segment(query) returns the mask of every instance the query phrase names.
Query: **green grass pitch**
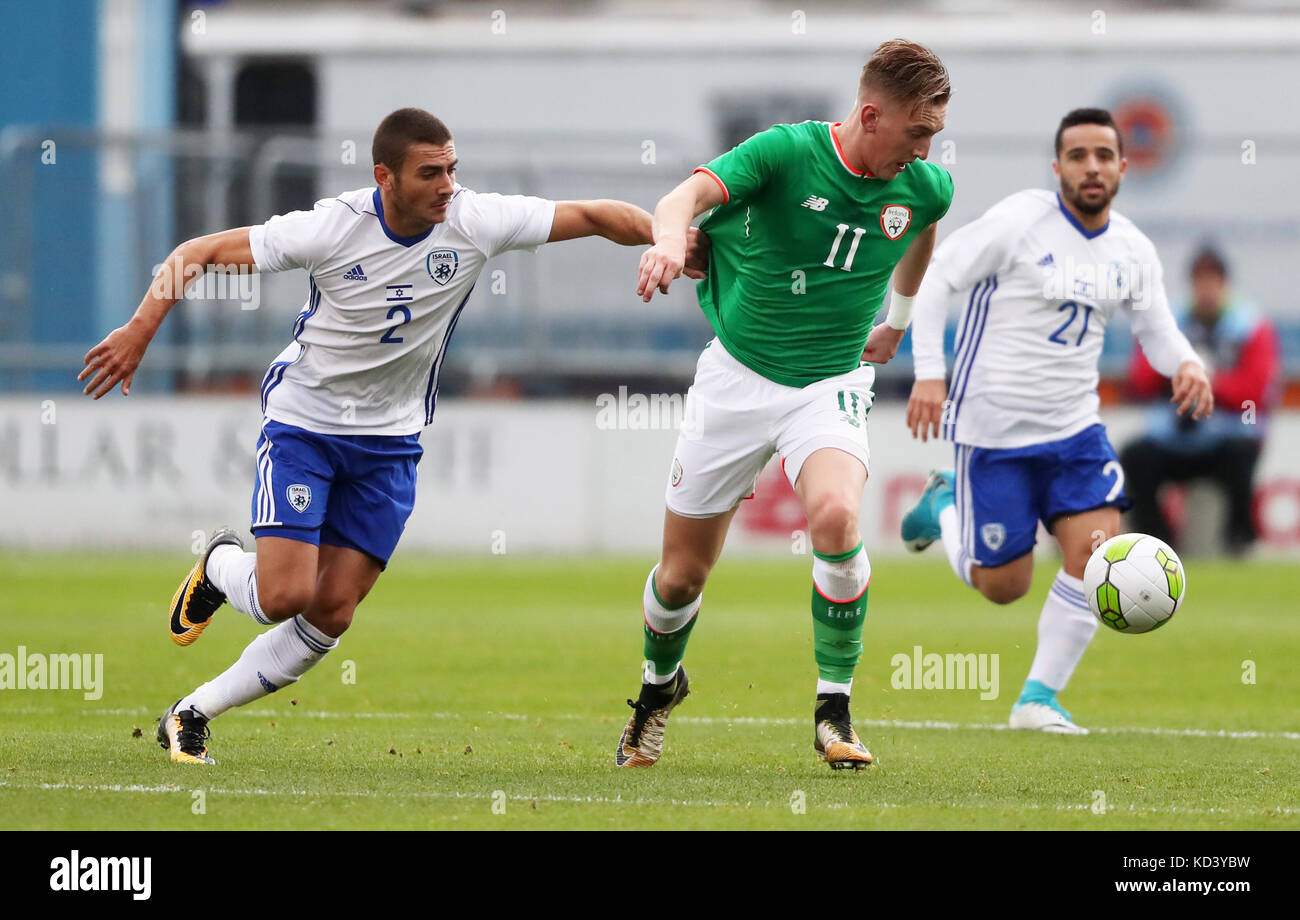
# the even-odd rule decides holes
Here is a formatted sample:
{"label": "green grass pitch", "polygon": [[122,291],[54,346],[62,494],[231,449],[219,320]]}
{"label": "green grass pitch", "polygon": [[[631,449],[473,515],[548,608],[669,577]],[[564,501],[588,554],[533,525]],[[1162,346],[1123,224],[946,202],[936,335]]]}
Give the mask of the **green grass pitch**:
{"label": "green grass pitch", "polygon": [[[174,647],[166,635],[165,606],[189,562],[183,557],[10,555],[0,562],[0,652],[103,654],[103,697],[88,701],[76,690],[0,690],[0,828],[406,828],[410,829],[647,828],[1297,829],[1300,825],[1300,633],[1294,564],[1190,562],[1187,603],[1166,629],[1138,637],[1100,631],[1062,701],[1093,734],[1066,738],[1003,730],[1033,652],[1038,611],[1056,566],[1041,566],[1029,598],[1005,608],[987,603],[955,580],[935,553],[917,560],[877,561],[854,697],[854,721],[880,763],[864,772],[832,772],[812,754],[812,663],[808,559],[722,560],[710,584],[687,659],[694,691],[669,723],[665,756],[653,770],[617,770],[611,755],[639,680],[641,588],[650,560],[396,557],[337,649],[299,683],[213,722],[214,768],[172,765],[154,740],[155,719],[164,706],[231,663],[256,632],[253,623],[226,607],[191,649]],[[911,655],[915,645],[927,652],[998,654],[999,696],[982,701],[978,690],[893,688],[894,654]]]}

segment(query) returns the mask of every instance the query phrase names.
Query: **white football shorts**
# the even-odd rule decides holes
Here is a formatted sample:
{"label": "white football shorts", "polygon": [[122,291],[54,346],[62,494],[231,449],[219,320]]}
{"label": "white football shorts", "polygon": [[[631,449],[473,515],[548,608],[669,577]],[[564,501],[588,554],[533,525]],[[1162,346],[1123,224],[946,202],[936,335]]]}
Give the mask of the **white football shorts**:
{"label": "white football shorts", "polygon": [[793,487],[805,461],[816,450],[829,447],[849,452],[870,469],[866,421],[873,399],[874,368],[870,365],[799,388],[777,384],[738,362],[715,337],[700,356],[693,384],[689,390],[665,497],[668,510],[685,517],[708,518],[727,512],[753,493],[760,473],[774,453],[781,455],[783,470]]}

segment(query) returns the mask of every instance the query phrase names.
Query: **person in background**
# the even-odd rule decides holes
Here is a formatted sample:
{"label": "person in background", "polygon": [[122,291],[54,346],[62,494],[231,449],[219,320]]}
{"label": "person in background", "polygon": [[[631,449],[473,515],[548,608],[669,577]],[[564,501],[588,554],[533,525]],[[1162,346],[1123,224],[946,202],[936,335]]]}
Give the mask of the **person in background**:
{"label": "person in background", "polygon": [[[1177,312],[1178,324],[1204,361],[1211,378],[1215,403],[1221,409],[1202,421],[1176,414],[1172,406],[1161,404],[1152,408],[1145,436],[1127,445],[1120,457],[1127,478],[1135,529],[1173,543],[1171,529],[1158,503],[1158,490],[1165,484],[1208,478],[1222,489],[1229,505],[1224,535],[1224,548],[1234,556],[1247,550],[1256,537],[1252,516],[1253,479],[1279,377],[1280,356],[1277,333],[1272,323],[1256,307],[1228,287],[1228,270],[1221,253],[1207,245],[1196,254],[1191,265],[1192,301]],[[1139,347],[1133,357],[1130,378],[1134,396],[1149,400],[1167,389],[1167,383],[1150,365]]]}

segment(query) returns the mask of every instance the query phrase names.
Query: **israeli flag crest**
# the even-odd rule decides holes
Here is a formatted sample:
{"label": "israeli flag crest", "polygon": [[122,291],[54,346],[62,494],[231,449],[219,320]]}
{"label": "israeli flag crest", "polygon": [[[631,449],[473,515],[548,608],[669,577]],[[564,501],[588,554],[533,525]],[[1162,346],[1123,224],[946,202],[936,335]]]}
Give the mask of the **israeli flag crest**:
{"label": "israeli flag crest", "polygon": [[426,260],[426,268],[431,278],[440,286],[444,286],[452,280],[458,268],[458,255],[455,250],[445,249],[430,252]]}
{"label": "israeli flag crest", "polygon": [[1006,534],[1005,527],[1002,523],[985,523],[981,528],[981,534],[984,544],[992,551],[996,552],[1004,543]]}

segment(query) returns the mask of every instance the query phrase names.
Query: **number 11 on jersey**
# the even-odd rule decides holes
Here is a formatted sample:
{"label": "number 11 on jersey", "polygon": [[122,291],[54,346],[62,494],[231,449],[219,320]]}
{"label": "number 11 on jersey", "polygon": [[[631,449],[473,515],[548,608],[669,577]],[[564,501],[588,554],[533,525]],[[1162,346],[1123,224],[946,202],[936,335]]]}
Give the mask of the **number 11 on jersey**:
{"label": "number 11 on jersey", "polygon": [[[849,229],[849,225],[841,223],[837,225],[838,232],[835,238],[828,256],[823,264],[828,267],[835,267],[834,261],[844,235]],[[840,268],[845,271],[850,271],[855,254],[861,238],[866,231],[861,227],[853,229],[853,238],[844,263]]]}

